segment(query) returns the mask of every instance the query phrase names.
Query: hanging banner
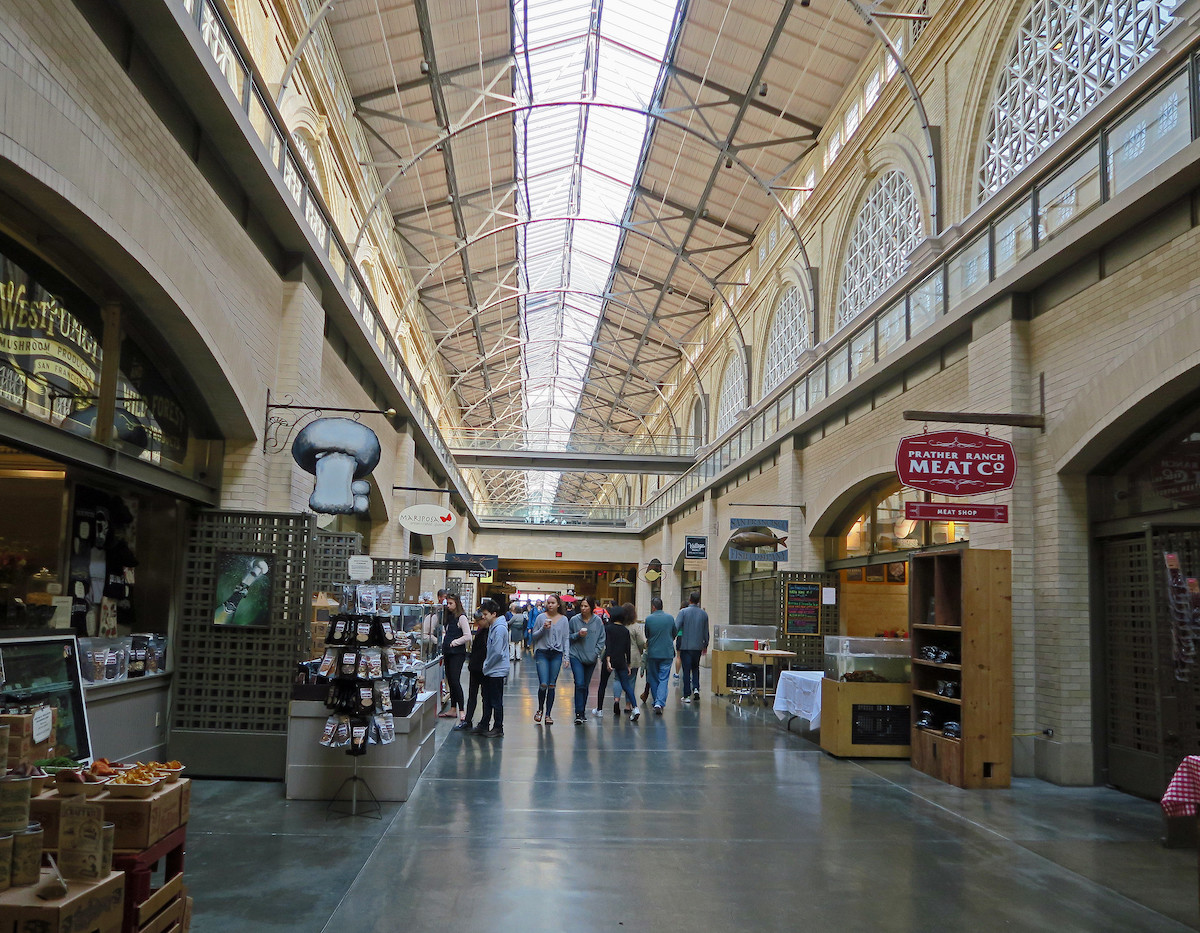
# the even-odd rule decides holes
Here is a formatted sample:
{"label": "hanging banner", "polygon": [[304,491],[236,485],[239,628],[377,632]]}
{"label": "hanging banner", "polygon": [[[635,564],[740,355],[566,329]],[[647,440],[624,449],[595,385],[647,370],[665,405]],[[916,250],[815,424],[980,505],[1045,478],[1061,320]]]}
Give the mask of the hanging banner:
{"label": "hanging banner", "polygon": [[1008,505],[994,505],[912,502],[905,502],[905,519],[921,521],[988,522],[993,523],[1008,523],[1009,519]]}
{"label": "hanging banner", "polygon": [[1014,485],[1017,468],[1017,459],[1012,445],[1007,441],[966,431],[950,430],[922,434],[903,438],[898,446],[895,464],[900,483],[908,487],[951,496],[969,496],[1009,489]]}

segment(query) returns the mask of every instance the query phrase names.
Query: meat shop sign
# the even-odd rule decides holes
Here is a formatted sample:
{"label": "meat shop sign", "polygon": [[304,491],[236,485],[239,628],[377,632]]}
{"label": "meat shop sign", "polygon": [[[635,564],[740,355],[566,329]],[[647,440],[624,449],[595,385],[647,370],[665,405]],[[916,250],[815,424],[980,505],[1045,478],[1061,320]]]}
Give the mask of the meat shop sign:
{"label": "meat shop sign", "polygon": [[1015,481],[1017,462],[1014,449],[1009,442],[988,436],[963,431],[952,430],[928,433],[902,438],[896,456],[896,471],[902,485],[948,496],[968,496],[1011,489]]}

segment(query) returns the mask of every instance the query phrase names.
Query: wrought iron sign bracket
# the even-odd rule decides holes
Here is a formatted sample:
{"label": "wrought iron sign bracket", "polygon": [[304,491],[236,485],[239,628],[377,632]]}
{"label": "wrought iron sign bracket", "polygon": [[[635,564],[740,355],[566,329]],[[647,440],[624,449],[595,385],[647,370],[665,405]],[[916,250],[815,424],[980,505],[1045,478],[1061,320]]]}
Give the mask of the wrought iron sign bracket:
{"label": "wrought iron sign bracket", "polygon": [[[296,428],[307,418],[336,414],[352,415],[356,422],[362,414],[381,414],[394,422],[397,415],[396,409],[361,409],[294,404],[291,395],[284,395],[285,403],[274,403],[268,389],[263,440],[263,452],[267,454],[278,453],[287,447]],[[299,413],[295,415],[277,414],[282,411]]]}

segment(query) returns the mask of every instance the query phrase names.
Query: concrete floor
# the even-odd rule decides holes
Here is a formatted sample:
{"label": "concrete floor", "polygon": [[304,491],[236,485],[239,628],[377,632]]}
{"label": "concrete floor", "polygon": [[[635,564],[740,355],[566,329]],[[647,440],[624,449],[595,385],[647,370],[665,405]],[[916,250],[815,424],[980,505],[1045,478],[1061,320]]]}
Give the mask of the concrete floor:
{"label": "concrete floor", "polygon": [[1104,788],[1068,789],[1022,778],[1006,791],[961,791],[915,773],[905,761],[838,761],[782,727],[771,712],[707,698],[696,706],[680,706],[674,693],[663,718],[644,715],[636,725],[607,716],[578,727],[571,723],[569,670],[563,670],[554,727],[533,725],[537,675],[527,661],[508,685],[506,736],[495,741],[448,732],[450,721],[439,723],[440,749],[407,804],[384,804],[382,819],[327,819],[322,803],[285,801],[280,783],[197,781],[194,786],[185,878],[197,905],[192,929],[198,933],[425,931],[764,931],[1174,931],[1198,928],[1196,851],[1163,849],[1159,806]]}

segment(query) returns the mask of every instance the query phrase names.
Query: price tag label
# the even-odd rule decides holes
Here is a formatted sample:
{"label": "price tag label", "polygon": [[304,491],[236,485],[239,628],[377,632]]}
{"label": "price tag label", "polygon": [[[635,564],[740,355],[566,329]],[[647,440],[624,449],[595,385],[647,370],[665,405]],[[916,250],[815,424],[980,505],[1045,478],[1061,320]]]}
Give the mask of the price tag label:
{"label": "price tag label", "polygon": [[364,555],[356,555],[348,558],[348,574],[351,579],[356,581],[363,582],[370,580],[373,574],[373,563],[371,557]]}
{"label": "price tag label", "polygon": [[48,706],[42,706],[33,712],[32,729],[32,739],[35,744],[40,743],[49,738],[53,725],[53,709]]}

